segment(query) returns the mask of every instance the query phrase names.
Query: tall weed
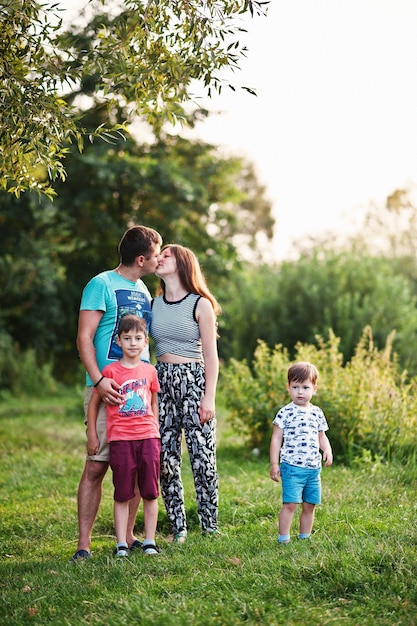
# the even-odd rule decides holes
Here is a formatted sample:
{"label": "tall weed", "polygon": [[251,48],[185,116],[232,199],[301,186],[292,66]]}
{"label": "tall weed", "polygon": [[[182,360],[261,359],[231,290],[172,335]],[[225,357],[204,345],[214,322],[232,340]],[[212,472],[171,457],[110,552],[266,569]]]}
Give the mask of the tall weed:
{"label": "tall weed", "polygon": [[[395,355],[392,351],[393,333],[388,337],[383,350],[378,350],[373,343],[371,327],[366,327],[351,361],[345,364],[339,348],[340,341],[331,330],[327,342],[318,336],[316,345],[297,344],[294,360],[307,360],[315,363],[320,372],[319,389],[313,401],[323,409],[329,423],[329,435],[336,458],[340,462],[351,464],[354,458],[363,456],[365,450],[373,457],[387,459],[405,457],[417,444],[416,390],[417,379],[408,380],[406,371],[400,371]],[[278,409],[290,401],[286,386],[286,373],[291,362],[287,351],[280,344],[271,350],[264,342],[259,342],[251,367],[245,362],[232,361],[222,373],[222,383],[232,426],[237,431],[244,435],[251,447],[268,450],[271,432],[271,423]]]}

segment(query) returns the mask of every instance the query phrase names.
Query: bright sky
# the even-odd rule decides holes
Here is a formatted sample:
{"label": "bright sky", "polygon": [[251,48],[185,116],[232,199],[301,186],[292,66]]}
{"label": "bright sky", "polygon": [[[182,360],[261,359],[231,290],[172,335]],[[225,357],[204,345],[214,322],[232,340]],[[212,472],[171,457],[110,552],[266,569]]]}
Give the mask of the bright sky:
{"label": "bright sky", "polygon": [[271,0],[268,18],[257,17],[249,23],[248,58],[235,80],[257,89],[257,99],[242,93],[212,99],[212,107],[225,110],[224,115],[207,121],[197,131],[205,139],[228,146],[235,152],[242,152],[255,163],[259,178],[267,187],[277,222],[273,256],[284,258],[291,254],[292,240],[333,229],[347,231],[353,219],[358,217],[371,202],[381,205],[393,190],[417,181],[417,0]]}
{"label": "bright sky", "polygon": [[268,17],[258,17],[244,22],[250,33],[244,38],[249,51],[241,71],[233,75],[234,83],[254,87],[259,95],[254,97],[242,91],[233,92],[226,88],[221,96],[214,96],[209,103],[211,109],[225,112],[212,117],[197,128],[198,135],[206,140],[220,145],[233,154],[243,154],[255,164],[258,177],[265,186],[277,221],[273,255],[277,260],[291,255],[292,241],[332,229],[347,231],[352,220],[372,202],[381,205],[395,189],[417,182],[417,0],[271,0]]}

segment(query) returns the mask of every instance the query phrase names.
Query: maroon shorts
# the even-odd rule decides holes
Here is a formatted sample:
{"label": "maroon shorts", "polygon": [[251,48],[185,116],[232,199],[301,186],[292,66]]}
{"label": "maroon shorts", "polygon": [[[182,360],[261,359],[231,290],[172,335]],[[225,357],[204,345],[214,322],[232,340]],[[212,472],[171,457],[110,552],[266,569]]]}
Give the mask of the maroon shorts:
{"label": "maroon shorts", "polygon": [[110,441],[110,464],[113,473],[114,495],[114,500],[122,502],[132,499],[134,495],[135,481],[137,480],[142,497],[147,500],[156,499],[159,495],[160,453],[160,438],[152,438],[135,441]]}

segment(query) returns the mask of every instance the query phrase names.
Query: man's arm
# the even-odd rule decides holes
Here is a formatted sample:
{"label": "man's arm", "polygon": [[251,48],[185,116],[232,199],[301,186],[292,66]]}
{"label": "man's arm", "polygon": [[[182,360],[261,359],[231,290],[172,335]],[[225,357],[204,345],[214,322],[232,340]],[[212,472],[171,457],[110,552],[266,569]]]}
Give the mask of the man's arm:
{"label": "man's arm", "polygon": [[96,353],[93,341],[100,321],[103,315],[103,311],[82,310],[79,314],[77,341],[77,346],[80,357],[90,377],[94,384],[98,382],[102,375],[97,363],[96,357]]}
{"label": "man's arm", "polygon": [[[94,344],[94,338],[100,321],[103,315],[103,311],[83,310],[79,314],[79,318],[77,340],[77,344],[79,355],[93,383],[96,384],[102,377],[102,373],[98,366]],[[124,400],[119,393],[119,386],[113,379],[103,378],[96,388],[103,400],[108,404],[119,404]]]}

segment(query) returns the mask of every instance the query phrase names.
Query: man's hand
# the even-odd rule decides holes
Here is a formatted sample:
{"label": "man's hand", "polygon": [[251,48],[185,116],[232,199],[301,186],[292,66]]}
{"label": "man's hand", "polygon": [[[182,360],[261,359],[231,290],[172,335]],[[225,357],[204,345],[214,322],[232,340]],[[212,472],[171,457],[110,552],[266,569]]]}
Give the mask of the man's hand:
{"label": "man's hand", "polygon": [[104,377],[100,382],[96,388],[101,398],[106,405],[112,405],[114,406],[122,404],[124,399],[122,394],[120,394],[119,387],[118,383],[113,379]]}

